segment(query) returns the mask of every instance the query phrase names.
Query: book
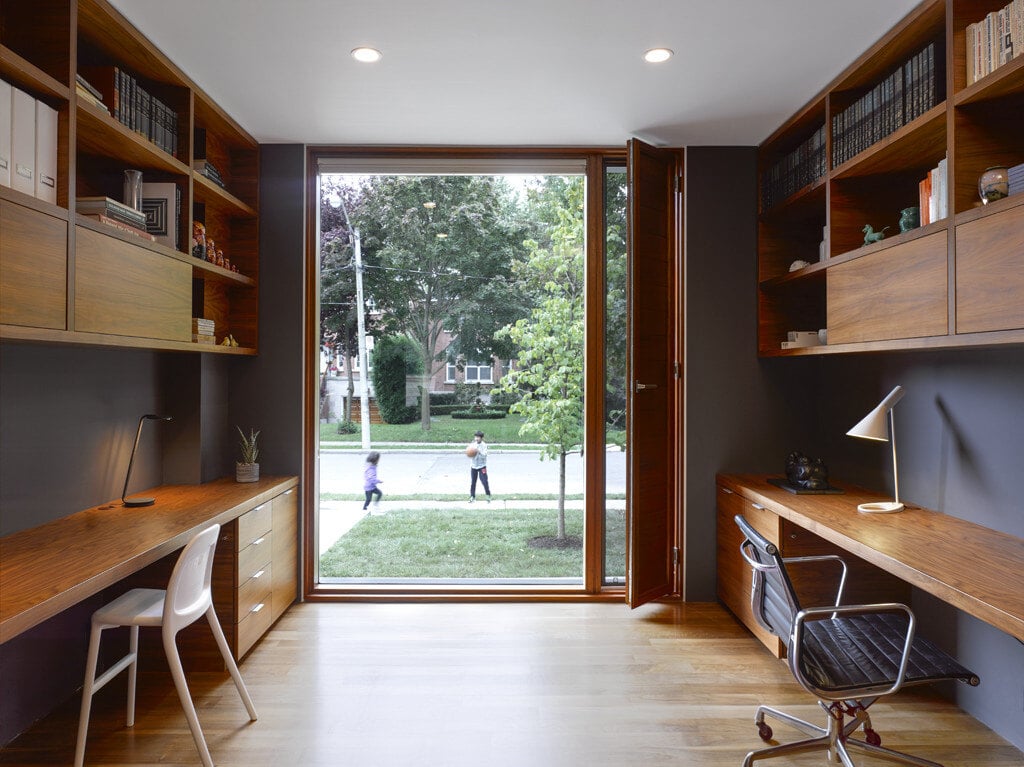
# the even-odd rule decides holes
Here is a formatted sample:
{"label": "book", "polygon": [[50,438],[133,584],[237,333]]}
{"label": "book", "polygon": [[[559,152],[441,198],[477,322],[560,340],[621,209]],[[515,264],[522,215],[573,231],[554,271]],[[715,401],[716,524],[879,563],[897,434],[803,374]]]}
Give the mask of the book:
{"label": "book", "polygon": [[174,182],[143,182],[143,208],[145,229],[156,237],[156,241],[175,250],[179,249],[178,235],[180,227],[180,189]]}
{"label": "book", "polygon": [[134,235],[151,242],[155,242],[155,237],[147,232],[143,230],[102,214],[81,214],[85,217],[99,222],[124,232]]}
{"label": "book", "polygon": [[80,197],[76,199],[76,211],[85,214],[101,214],[139,228],[144,228],[146,221],[144,213],[140,212],[129,206],[107,197]]}
{"label": "book", "polygon": [[76,92],[79,99],[101,110],[109,115],[110,111],[105,104],[101,100],[96,98],[93,94],[79,85],[76,85]]}
{"label": "book", "polygon": [[76,85],[79,86],[86,91],[98,101],[102,103],[103,97],[101,92],[97,89],[80,73],[76,73]]}

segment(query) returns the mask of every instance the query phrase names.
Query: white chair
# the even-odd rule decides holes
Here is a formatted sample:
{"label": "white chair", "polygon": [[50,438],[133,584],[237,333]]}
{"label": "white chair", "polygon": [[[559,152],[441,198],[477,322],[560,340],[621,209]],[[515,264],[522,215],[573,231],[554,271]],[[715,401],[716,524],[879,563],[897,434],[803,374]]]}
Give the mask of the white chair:
{"label": "white chair", "polygon": [[[134,589],[102,607],[93,614],[75,757],[75,767],[83,767],[92,696],[122,670],[128,667],[127,727],[134,726],[139,626],[161,626],[163,646],[178,695],[204,767],[214,767],[187,685],[176,643],[176,634],[205,614],[224,660],[252,721],[257,719],[255,708],[232,656],[212,605],[211,580],[214,552],[221,526],[213,525],[200,532],[184,547],[171,575],[166,590]],[[130,642],[129,653],[96,678],[101,633],[104,629],[130,625]]]}

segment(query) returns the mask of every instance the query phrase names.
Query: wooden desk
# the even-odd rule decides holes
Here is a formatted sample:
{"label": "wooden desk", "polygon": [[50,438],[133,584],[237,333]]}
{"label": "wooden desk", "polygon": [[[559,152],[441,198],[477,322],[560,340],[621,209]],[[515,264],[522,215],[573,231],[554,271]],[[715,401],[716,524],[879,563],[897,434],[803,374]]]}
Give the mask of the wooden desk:
{"label": "wooden desk", "polygon": [[183,547],[198,532],[213,522],[223,525],[298,485],[297,477],[263,477],[259,482],[239,484],[231,477],[200,485],[161,486],[144,492],[157,498],[153,506],[127,509],[117,501],[0,538],[0,644]]}
{"label": "wooden desk", "polygon": [[856,511],[859,503],[887,499],[864,489],[840,483],[834,483],[846,491],[843,495],[796,495],[766,482],[768,475],[721,475],[717,477],[718,485],[811,532],[878,567],[1023,641],[1024,637],[1024,588],[1020,587],[1024,569],[1024,539],[1006,534],[945,514],[909,505],[905,511],[893,514],[869,514]]}

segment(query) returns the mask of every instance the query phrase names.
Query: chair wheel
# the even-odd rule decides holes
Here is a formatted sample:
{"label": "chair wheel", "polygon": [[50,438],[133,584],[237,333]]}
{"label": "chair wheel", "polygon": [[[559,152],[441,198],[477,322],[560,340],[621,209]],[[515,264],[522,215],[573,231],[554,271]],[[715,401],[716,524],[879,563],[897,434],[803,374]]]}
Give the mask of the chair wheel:
{"label": "chair wheel", "polygon": [[870,728],[865,728],[865,739],[868,744],[876,747],[881,745],[881,738],[877,731]]}
{"label": "chair wheel", "polygon": [[771,740],[773,735],[773,730],[766,722],[762,722],[758,724],[758,730],[759,736],[763,741],[767,742]]}

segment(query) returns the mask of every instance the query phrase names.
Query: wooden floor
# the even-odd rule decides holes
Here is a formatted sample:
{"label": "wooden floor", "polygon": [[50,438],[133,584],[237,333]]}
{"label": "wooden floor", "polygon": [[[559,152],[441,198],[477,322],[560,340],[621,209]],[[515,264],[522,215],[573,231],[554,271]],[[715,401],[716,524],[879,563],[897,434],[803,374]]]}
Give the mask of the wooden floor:
{"label": "wooden floor", "polygon": [[[783,661],[775,660],[717,605],[653,605],[632,612],[620,604],[309,604],[294,606],[241,666],[261,719],[251,725],[227,674],[191,674],[190,684],[215,762],[221,767],[581,767],[670,765],[684,767],[738,767],[747,751],[761,746],[751,719],[757,702],[767,702],[819,721],[820,710],[794,683]],[[114,682],[96,696],[86,758],[90,765],[196,765],[199,760],[168,676],[154,672],[141,679],[136,727],[123,725],[123,685]],[[1022,767],[1024,755],[972,718],[937,698],[917,692],[872,708],[875,726],[886,744],[956,767]],[[0,752],[0,765],[66,765],[72,763],[78,701],[76,697]],[[823,754],[773,761],[777,765],[825,765]],[[780,724],[775,733],[782,740],[795,736]],[[884,764],[863,758],[861,765]]]}

